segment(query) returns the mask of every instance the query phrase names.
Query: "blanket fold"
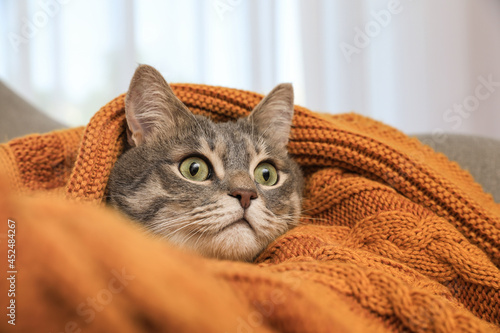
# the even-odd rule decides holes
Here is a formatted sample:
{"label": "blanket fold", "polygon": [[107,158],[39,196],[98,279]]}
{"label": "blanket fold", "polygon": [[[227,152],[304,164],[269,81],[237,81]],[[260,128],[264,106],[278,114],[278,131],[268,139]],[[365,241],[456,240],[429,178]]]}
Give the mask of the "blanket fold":
{"label": "blanket fold", "polygon": [[[468,174],[442,155],[386,125],[356,114],[324,115],[296,105],[289,151],[303,168],[306,184],[301,225],[276,240],[251,264],[212,260],[181,251],[147,234],[136,225],[104,207],[108,177],[125,144],[124,95],[120,95],[97,112],[86,127],[24,137],[0,146],[0,210],[2,221],[15,220],[18,226],[18,320],[15,328],[5,321],[0,322],[0,331],[57,331],[144,332],[148,331],[205,332],[373,332],[423,331],[444,332],[500,332],[500,207]],[[247,115],[262,98],[260,94],[228,88],[176,83],[172,90],[192,111],[222,122]],[[5,278],[0,284],[2,290],[9,289]],[[1,233],[8,234],[4,222]]]}

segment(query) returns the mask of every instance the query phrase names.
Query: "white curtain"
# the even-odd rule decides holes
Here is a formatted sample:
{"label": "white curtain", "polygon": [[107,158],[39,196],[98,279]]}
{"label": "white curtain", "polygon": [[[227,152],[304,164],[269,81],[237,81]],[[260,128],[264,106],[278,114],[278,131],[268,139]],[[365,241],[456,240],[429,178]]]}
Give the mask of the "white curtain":
{"label": "white curtain", "polygon": [[276,84],[287,81],[294,84],[297,103],[313,110],[332,113],[354,111],[382,121],[409,133],[434,132],[437,139],[442,131],[468,133],[500,138],[500,0],[222,0],[153,0],[145,1],[123,0],[0,0],[0,78],[49,115],[70,125],[84,124],[99,107],[126,90],[137,63],[151,64],[160,70],[169,82],[187,82],[220,85],[266,93]]}

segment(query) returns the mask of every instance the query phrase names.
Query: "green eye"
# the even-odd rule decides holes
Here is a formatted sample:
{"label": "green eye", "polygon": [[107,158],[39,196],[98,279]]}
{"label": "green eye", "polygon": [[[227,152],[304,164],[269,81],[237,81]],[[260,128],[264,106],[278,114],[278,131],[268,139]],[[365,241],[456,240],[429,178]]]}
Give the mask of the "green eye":
{"label": "green eye", "polygon": [[206,162],[202,159],[198,157],[189,157],[183,161],[180,165],[179,169],[182,175],[186,178],[190,180],[197,181],[204,181],[210,177],[210,169]]}
{"label": "green eye", "polygon": [[255,181],[260,184],[270,186],[272,186],[276,184],[278,180],[278,174],[276,168],[272,165],[268,163],[262,163],[257,166],[257,167],[254,172]]}

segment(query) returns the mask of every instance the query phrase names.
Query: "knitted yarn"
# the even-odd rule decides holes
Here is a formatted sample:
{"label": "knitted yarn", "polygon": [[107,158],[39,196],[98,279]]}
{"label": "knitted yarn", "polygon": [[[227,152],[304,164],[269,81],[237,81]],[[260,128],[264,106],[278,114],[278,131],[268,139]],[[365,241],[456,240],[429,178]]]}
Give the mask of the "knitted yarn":
{"label": "knitted yarn", "polygon": [[[356,114],[324,115],[296,106],[288,150],[304,170],[306,184],[301,225],[276,240],[251,264],[212,260],[181,251],[144,233],[138,226],[103,208],[107,181],[114,163],[123,150],[125,139],[124,94],[99,109],[86,127],[24,137],[0,146],[0,171],[6,180],[0,183],[0,218],[19,219],[19,307],[19,331],[44,328],[62,331],[68,322],[89,330],[131,332],[154,331],[316,332],[403,331],[461,332],[500,331],[500,206],[460,167],[416,140],[384,124]],[[260,94],[228,88],[176,83],[172,88],[176,94],[194,113],[205,115],[216,121],[226,121],[247,115],[262,98]],[[124,268],[133,279],[91,320],[77,311],[82,302],[99,291]],[[0,322],[1,331],[11,328],[5,320]],[[8,288],[2,280],[0,288]]]}

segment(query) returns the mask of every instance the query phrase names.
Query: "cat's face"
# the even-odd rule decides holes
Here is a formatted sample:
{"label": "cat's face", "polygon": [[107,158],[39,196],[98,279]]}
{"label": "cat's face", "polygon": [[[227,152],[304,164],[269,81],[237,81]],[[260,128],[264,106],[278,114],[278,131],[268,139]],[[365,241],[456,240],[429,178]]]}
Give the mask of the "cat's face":
{"label": "cat's face", "polygon": [[227,259],[250,261],[273,240],[297,224],[300,214],[302,187],[302,178],[299,167],[289,157],[286,149],[293,110],[293,96],[290,85],[277,86],[255,109],[249,117],[226,123],[215,123],[204,117],[193,115],[174,95],[159,73],[150,66],[140,66],[133,78],[127,97],[126,108],[130,143],[133,147],[120,157],[112,172],[108,186],[109,203],[116,207],[151,230],[175,243],[192,249],[206,256]]}

